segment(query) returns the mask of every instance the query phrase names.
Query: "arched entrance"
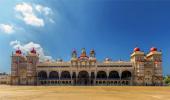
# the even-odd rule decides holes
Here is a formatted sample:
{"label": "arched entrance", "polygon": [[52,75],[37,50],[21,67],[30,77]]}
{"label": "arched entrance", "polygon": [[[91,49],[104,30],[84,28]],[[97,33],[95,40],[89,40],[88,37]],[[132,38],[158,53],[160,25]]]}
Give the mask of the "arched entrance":
{"label": "arched entrance", "polygon": [[61,74],[61,79],[71,79],[71,76],[69,72],[67,71],[63,71]]}
{"label": "arched entrance", "polygon": [[89,76],[88,72],[86,71],[80,71],[78,75],[77,84],[78,85],[90,85]]}
{"label": "arched entrance", "polygon": [[47,77],[47,73],[45,71],[42,71],[38,72],[38,78],[40,81],[41,86],[42,85],[47,84],[47,80],[46,82]]}
{"label": "arched entrance", "polygon": [[49,75],[49,79],[55,80],[59,79],[59,77],[58,72],[54,71],[51,71]]}
{"label": "arched entrance", "polygon": [[38,74],[38,79],[43,80],[47,79],[47,73],[44,71],[40,71]]}
{"label": "arched entrance", "polygon": [[109,73],[108,80],[109,78],[109,83],[107,84],[112,85],[118,85],[118,81],[120,81],[119,73],[116,71],[112,71]]}
{"label": "arched entrance", "polygon": [[114,80],[119,80],[120,79],[119,74],[117,71],[111,71],[109,74],[109,79]]}
{"label": "arched entrance", "polygon": [[123,70],[121,79],[124,80],[131,80],[131,78],[132,76],[130,71],[124,71]]}
{"label": "arched entrance", "polygon": [[60,84],[64,85],[68,85],[71,84],[71,75],[69,71],[62,71],[60,79]]}
{"label": "arched entrance", "polygon": [[125,85],[130,85],[132,77],[132,75],[130,71],[123,71],[121,77],[122,83],[120,84]]}
{"label": "arched entrance", "polygon": [[105,71],[98,71],[97,74],[97,80],[96,78],[97,82],[96,80],[96,85],[107,85],[107,75]]}
{"label": "arched entrance", "polygon": [[97,79],[99,79],[103,80],[107,79],[107,75],[105,71],[101,71],[97,72]]}

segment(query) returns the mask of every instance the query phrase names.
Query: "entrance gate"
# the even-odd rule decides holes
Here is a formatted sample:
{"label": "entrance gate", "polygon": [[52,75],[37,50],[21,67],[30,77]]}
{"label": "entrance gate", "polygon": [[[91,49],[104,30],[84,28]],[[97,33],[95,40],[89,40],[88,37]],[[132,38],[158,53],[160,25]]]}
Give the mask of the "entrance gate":
{"label": "entrance gate", "polygon": [[86,71],[83,71],[79,72],[77,80],[77,85],[90,85],[90,81],[88,72]]}

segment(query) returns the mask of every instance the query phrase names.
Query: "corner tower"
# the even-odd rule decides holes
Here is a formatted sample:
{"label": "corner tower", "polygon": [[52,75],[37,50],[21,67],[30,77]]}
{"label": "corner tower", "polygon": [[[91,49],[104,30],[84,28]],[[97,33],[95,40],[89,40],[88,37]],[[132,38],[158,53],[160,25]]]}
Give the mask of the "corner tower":
{"label": "corner tower", "polygon": [[11,84],[14,85],[25,85],[27,83],[26,78],[26,58],[22,55],[22,51],[18,49],[15,53],[12,53],[11,60]]}
{"label": "corner tower", "polygon": [[[152,85],[162,85],[163,81],[162,83],[163,78],[162,71],[162,52],[157,50],[157,48],[153,47],[152,47],[146,57],[147,61],[151,63],[147,64],[146,63],[145,74],[145,80],[147,80],[147,74],[148,76],[150,72],[150,75],[151,73],[150,78],[153,78],[149,81],[152,81]],[[147,82],[148,81],[144,82],[147,83]]]}
{"label": "corner tower", "polygon": [[35,49],[33,48],[28,54],[26,57],[27,57],[27,84],[30,85],[36,85],[37,84],[37,80],[36,67],[37,62],[38,64],[39,58]]}
{"label": "corner tower", "polygon": [[144,52],[140,51],[140,48],[136,47],[131,55],[131,62],[133,63],[134,69],[134,85],[143,85],[144,81],[144,66],[145,56]]}

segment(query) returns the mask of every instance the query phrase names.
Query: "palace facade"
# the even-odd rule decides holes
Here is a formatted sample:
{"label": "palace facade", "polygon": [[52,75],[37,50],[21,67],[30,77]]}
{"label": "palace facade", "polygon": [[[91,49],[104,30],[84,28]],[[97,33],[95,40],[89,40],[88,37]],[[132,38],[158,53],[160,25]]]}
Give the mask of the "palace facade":
{"label": "palace facade", "polygon": [[107,85],[111,86],[114,85],[118,86],[123,85],[147,85],[151,86],[155,85],[159,86],[162,85],[163,80],[162,73],[162,52],[153,47],[153,48],[150,49],[149,53],[145,54],[144,52],[140,51],[140,48],[135,48],[133,52],[130,57],[130,61],[113,61],[107,57],[104,61],[100,62],[97,60],[95,56],[96,54],[94,50],[91,50],[89,56],[86,54],[86,50],[83,48],[81,53],[78,57],[76,50],[73,50],[71,59],[67,62],[65,62],[60,59],[56,61],[51,61],[39,62],[39,57],[35,49],[33,48],[26,56],[22,55],[22,51],[20,50],[16,50],[16,52],[12,54],[11,59],[11,84],[14,85],[93,85],[91,86],[100,85]]}

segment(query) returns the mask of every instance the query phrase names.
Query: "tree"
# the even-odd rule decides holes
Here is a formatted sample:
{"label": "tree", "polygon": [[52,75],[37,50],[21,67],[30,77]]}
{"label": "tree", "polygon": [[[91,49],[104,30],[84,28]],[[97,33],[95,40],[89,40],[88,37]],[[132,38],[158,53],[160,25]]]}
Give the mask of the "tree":
{"label": "tree", "polygon": [[166,76],[164,79],[164,83],[168,85],[170,85],[170,76]]}

